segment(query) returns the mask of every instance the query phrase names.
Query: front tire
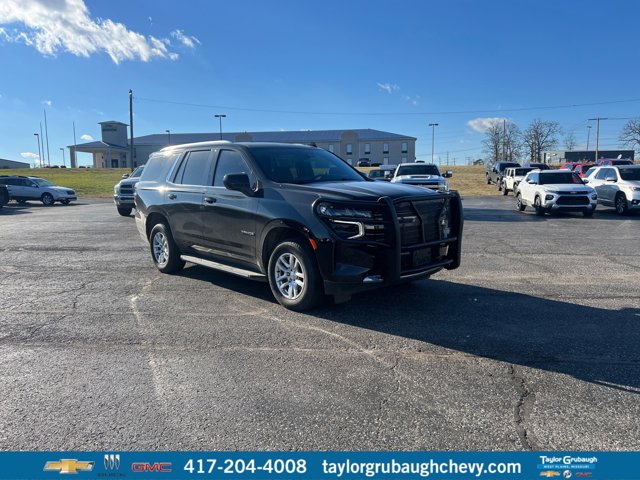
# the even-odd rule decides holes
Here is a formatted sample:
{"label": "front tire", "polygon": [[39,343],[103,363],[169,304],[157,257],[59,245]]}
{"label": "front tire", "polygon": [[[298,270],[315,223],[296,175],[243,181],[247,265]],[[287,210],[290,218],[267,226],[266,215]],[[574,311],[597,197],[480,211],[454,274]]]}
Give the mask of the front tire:
{"label": "front tire", "polygon": [[620,192],[616,195],[615,202],[615,207],[616,211],[618,214],[623,216],[628,214],[628,206],[626,197],[624,193]]}
{"label": "front tire", "polygon": [[55,202],[54,197],[49,193],[43,193],[41,197],[41,199],[42,203],[46,206],[53,206]]}
{"label": "front tire", "polygon": [[278,302],[286,308],[296,311],[308,310],[318,305],[324,296],[323,288],[318,268],[312,253],[309,248],[295,240],[290,240],[280,243],[271,253],[268,265],[268,278],[271,291]]}
{"label": "front tire", "polygon": [[516,196],[516,208],[519,212],[523,212],[525,210],[526,206],[522,201],[522,198],[520,193],[519,192]]}
{"label": "front tire", "polygon": [[163,223],[159,223],[153,227],[150,236],[150,246],[152,258],[159,271],[169,274],[178,272],[184,267],[185,263],[180,257],[180,253],[178,248],[174,241],[169,227]]}
{"label": "front tire", "polygon": [[544,216],[546,212],[546,209],[542,206],[541,202],[540,197],[536,197],[534,201],[534,208],[537,216]]}
{"label": "front tire", "polygon": [[133,209],[130,207],[117,207],[117,212],[118,210],[119,215],[127,217],[128,215],[129,217]]}

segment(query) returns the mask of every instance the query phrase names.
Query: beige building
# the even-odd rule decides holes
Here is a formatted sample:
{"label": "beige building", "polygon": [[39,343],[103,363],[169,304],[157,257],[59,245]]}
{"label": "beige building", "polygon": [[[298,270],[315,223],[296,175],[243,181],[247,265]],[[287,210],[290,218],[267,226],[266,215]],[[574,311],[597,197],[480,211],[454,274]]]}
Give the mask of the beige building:
{"label": "beige building", "polygon": [[[234,142],[273,142],[314,144],[319,147],[331,151],[354,166],[360,160],[367,160],[372,163],[395,164],[415,161],[415,137],[370,129],[355,129],[353,130],[317,130],[295,131],[253,132],[228,132],[222,134],[222,139]],[[72,167],[76,167],[74,151],[93,154],[93,168],[130,168],[144,164],[151,153],[170,145],[216,140],[220,139],[220,133],[168,133],[147,135],[134,138],[134,157],[132,162],[130,158],[130,151],[127,132],[127,124],[115,121],[100,122],[103,140],[69,146]]]}

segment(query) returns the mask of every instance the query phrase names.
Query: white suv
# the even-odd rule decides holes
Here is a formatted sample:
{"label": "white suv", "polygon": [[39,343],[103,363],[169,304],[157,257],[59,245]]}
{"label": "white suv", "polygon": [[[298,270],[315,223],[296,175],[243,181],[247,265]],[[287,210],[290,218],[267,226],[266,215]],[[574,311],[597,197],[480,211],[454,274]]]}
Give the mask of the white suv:
{"label": "white suv", "polygon": [[621,165],[617,166],[608,166],[596,167],[592,173],[590,173],[587,180],[588,184],[594,188],[598,194],[598,203],[603,205],[615,207],[618,214],[623,215],[627,214],[632,210],[640,210],[640,165]]}
{"label": "white suv", "polygon": [[576,174],[567,170],[535,170],[528,173],[524,180],[519,183],[516,192],[516,209],[523,212],[527,206],[532,206],[538,215],[542,216],[546,213],[564,211],[581,211],[585,217],[591,217],[596,209],[598,196],[593,188],[584,184],[581,178]]}
{"label": "white suv", "polygon": [[509,191],[515,192],[517,185],[521,182],[528,172],[535,170],[535,168],[529,167],[511,167],[506,169],[503,177],[498,186],[499,191],[501,191],[503,195],[507,196]]}

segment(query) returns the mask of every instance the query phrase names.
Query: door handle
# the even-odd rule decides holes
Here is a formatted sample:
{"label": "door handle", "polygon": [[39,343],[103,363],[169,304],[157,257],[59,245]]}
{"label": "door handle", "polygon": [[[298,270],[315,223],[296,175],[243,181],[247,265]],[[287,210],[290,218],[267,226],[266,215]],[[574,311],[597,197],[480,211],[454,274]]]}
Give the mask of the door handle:
{"label": "door handle", "polygon": [[208,197],[204,197],[204,201],[208,204],[212,204],[216,202],[216,198],[215,197],[207,196]]}
{"label": "door handle", "polygon": [[177,198],[177,195],[173,193],[170,193],[168,196],[169,199],[173,200]]}

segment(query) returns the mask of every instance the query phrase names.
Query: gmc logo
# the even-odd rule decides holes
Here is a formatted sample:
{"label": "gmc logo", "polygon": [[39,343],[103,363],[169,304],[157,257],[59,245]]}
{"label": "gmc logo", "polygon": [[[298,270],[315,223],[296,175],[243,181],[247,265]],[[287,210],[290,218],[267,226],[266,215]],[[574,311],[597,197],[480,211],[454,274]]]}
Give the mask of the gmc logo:
{"label": "gmc logo", "polygon": [[136,462],[132,464],[132,468],[131,466],[133,472],[162,472],[167,473],[172,472],[172,465],[170,462],[166,463],[153,463],[153,464],[146,462]]}

